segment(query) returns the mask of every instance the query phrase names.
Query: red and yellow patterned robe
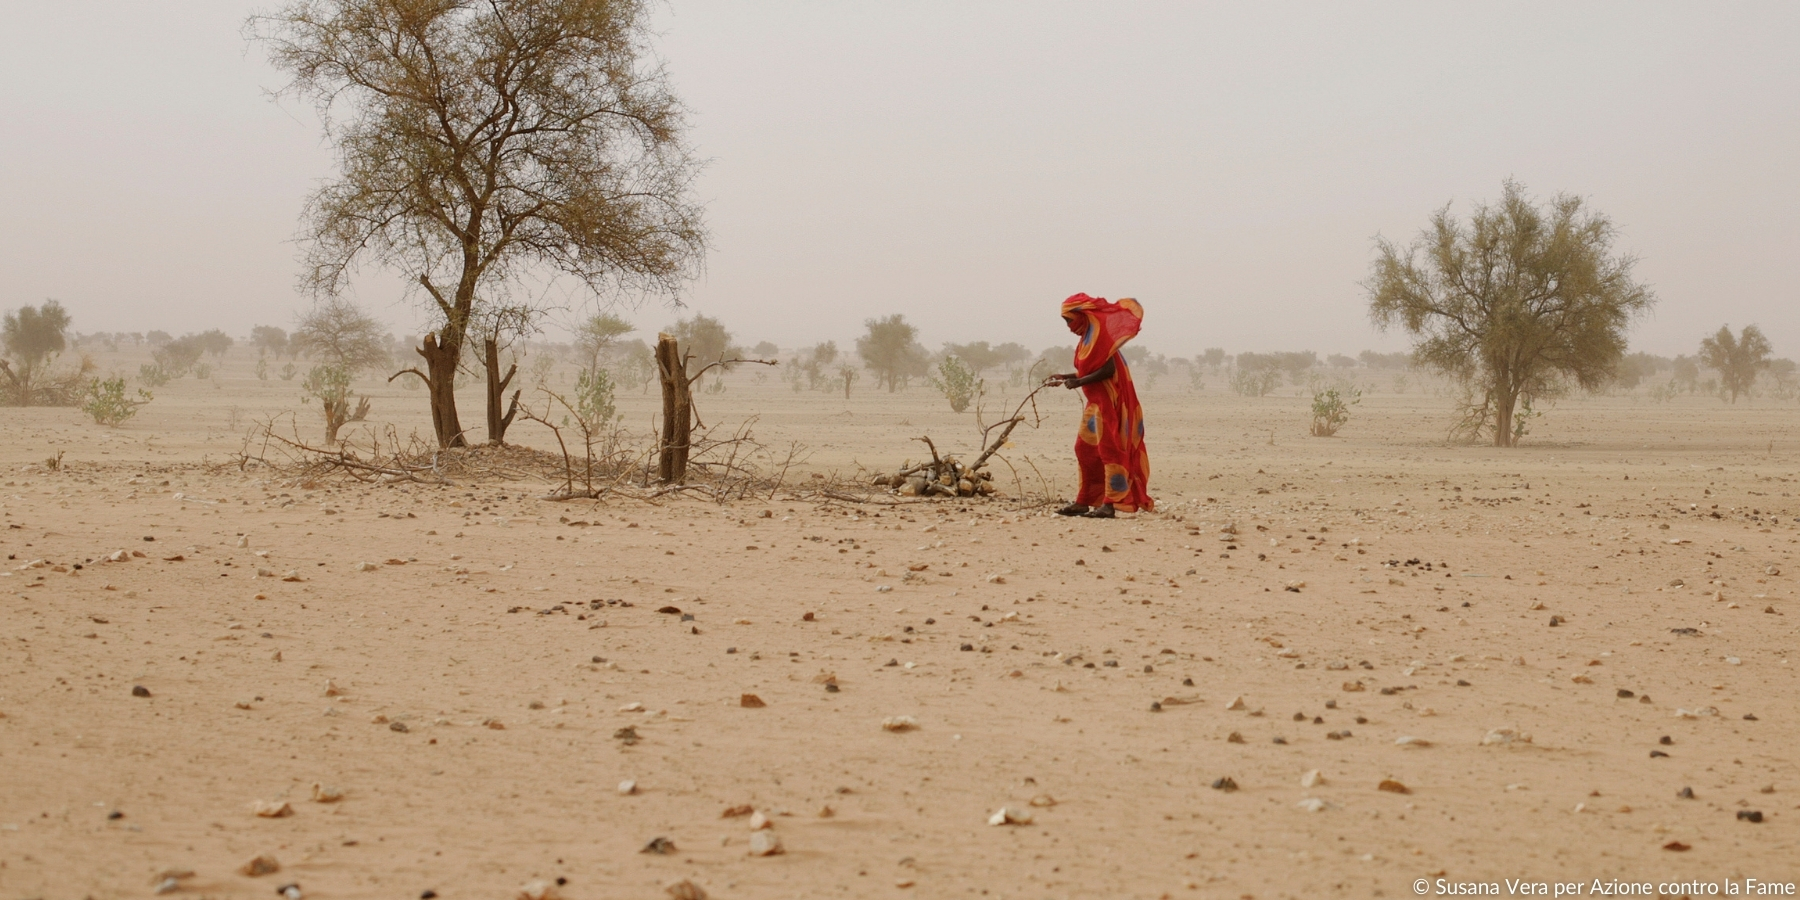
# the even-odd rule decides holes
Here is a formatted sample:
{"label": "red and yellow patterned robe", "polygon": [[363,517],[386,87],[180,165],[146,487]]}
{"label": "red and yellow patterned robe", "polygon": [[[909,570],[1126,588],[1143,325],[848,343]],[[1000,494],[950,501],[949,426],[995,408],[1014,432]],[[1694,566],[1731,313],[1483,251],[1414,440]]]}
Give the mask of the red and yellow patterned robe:
{"label": "red and yellow patterned robe", "polygon": [[1140,329],[1144,310],[1137,301],[1127,298],[1114,303],[1077,293],[1062,303],[1062,314],[1071,331],[1081,337],[1074,356],[1076,375],[1087,376],[1104,366],[1109,359],[1115,361],[1115,372],[1109,379],[1082,385],[1086,403],[1075,448],[1081,476],[1080,488],[1074,503],[1089,506],[1111,504],[1121,513],[1153,509],[1154,502],[1147,492],[1149,469],[1142,411],[1126,361],[1119,351]]}

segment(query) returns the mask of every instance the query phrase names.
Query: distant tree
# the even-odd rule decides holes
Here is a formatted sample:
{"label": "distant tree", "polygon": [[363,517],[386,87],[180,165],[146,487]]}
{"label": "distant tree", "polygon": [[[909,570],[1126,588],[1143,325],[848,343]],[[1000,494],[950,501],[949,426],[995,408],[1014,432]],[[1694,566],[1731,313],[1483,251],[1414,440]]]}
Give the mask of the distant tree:
{"label": "distant tree", "polygon": [[1735,338],[1727,324],[1715,334],[1702,340],[1699,355],[1702,364],[1719,372],[1721,379],[1721,393],[1729,395],[1729,401],[1734,404],[1740,394],[1747,394],[1760,371],[1769,367],[1772,347],[1757,325],[1746,325]]}
{"label": "distant tree", "polygon": [[977,376],[1003,362],[1003,356],[985,340],[962,344],[948,343],[944,345],[944,353],[958,358]]}
{"label": "distant tree", "polygon": [[1216,370],[1225,364],[1228,358],[1226,352],[1221,348],[1206,348],[1197,358],[1200,363],[1211,369]]}
{"label": "distant tree", "polygon": [[700,207],[688,195],[699,166],[683,144],[684,112],[651,48],[653,5],[642,0],[520,0],[511,3],[446,0],[286,0],[276,11],[249,19],[246,33],[267,45],[273,64],[293,78],[283,92],[314,100],[337,153],[339,173],[310,198],[302,229],[308,253],[304,280],[318,296],[335,296],[359,262],[375,261],[423,289],[438,324],[417,349],[425,365],[405,370],[425,381],[439,446],[466,445],[456,406],[455,381],[476,307],[534,272],[558,271],[599,295],[620,288],[673,295],[695,269],[704,246]]}
{"label": "distant tree", "polygon": [[777,356],[779,352],[778,346],[771,342],[765,340],[756,344],[752,351],[755,356],[766,359],[771,359]]}
{"label": "distant tree", "polygon": [[1382,353],[1370,350],[1366,350],[1359,353],[1358,358],[1366,367],[1373,369],[1404,369],[1412,366],[1412,355],[1406,352]]}
{"label": "distant tree", "polygon": [[1661,369],[1669,367],[1670,361],[1646,352],[1637,352],[1622,357],[1614,373],[1614,382],[1625,389],[1635,388],[1645,380],[1653,376]]}
{"label": "distant tree", "polygon": [[24,306],[5,315],[0,327],[0,372],[6,379],[5,389],[9,405],[29,406],[46,401],[59,402],[60,398],[43,397],[47,373],[54,362],[67,346],[67,332],[72,318],[57,300],[49,299],[38,307]]}
{"label": "distant tree", "polygon": [[1377,238],[1378,255],[1367,283],[1371,317],[1383,329],[1399,326],[1415,339],[1414,358],[1461,381],[1469,397],[1458,431],[1472,439],[1491,431],[1495,446],[1512,447],[1523,432],[1515,428],[1514,412],[1521,402],[1560,394],[1571,381],[1590,391],[1606,384],[1625,350],[1625,326],[1655,303],[1652,292],[1631,279],[1634,257],[1611,255],[1616,229],[1605,215],[1585,210],[1582,199],[1566,194],[1553,197],[1548,209],[1538,209],[1517,183],[1508,180],[1499,203],[1478,205],[1466,226],[1451,215],[1447,205],[1433,215],[1431,225],[1408,247]]}
{"label": "distant tree", "polygon": [[636,330],[634,325],[620,316],[611,313],[601,312],[589,317],[576,328],[575,345],[588,359],[587,371],[599,371],[601,358],[619,338]]}
{"label": "distant tree", "polygon": [[1329,354],[1326,360],[1327,364],[1334,368],[1352,368],[1358,365],[1358,361],[1354,358],[1340,354]]}
{"label": "distant tree", "polygon": [[1682,386],[1690,393],[1696,389],[1700,373],[1699,362],[1696,358],[1685,355],[1679,355],[1672,362],[1672,378],[1673,382]]}
{"label": "distant tree", "polygon": [[261,351],[278,358],[289,351],[289,338],[287,332],[279,327],[258,325],[253,328],[251,334],[251,343]]}
{"label": "distant tree", "polygon": [[146,338],[147,342],[153,347],[159,347],[168,343],[174,339],[169,333],[159,330],[153,330],[147,333]]}
{"label": "distant tree", "polygon": [[[680,320],[666,330],[675,337],[684,354],[689,354],[693,358],[689,371],[697,372],[701,367],[744,355],[744,351],[733,343],[732,335],[719,319],[697,314],[691,318]],[[723,364],[722,369],[731,367]]]}
{"label": "distant tree", "polygon": [[179,378],[194,370],[204,354],[205,349],[199,335],[189,334],[162,343],[151,352],[156,367],[160,369],[164,379]]}
{"label": "distant tree", "polygon": [[196,337],[204,352],[215,357],[215,359],[221,358],[235,342],[232,338],[219,329],[211,329],[197,335]]}
{"label": "distant tree", "polygon": [[877,319],[865,320],[866,334],[857,340],[857,354],[876,377],[878,385],[885,381],[891,394],[904,380],[925,374],[929,362],[929,354],[917,341],[917,328],[906,321],[900,313]]}
{"label": "distant tree", "polygon": [[385,328],[351,301],[338,297],[325,297],[299,316],[289,343],[296,351],[321,360],[342,370],[353,378],[362,371],[385,366],[390,363]]}

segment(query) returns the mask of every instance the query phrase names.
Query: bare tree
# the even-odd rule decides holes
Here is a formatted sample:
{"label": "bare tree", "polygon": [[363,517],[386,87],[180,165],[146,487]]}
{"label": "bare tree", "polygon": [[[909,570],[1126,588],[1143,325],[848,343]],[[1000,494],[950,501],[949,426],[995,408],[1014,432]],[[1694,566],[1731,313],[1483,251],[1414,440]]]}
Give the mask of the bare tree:
{"label": "bare tree", "polygon": [[390,363],[385,330],[382,324],[352,302],[339,297],[326,297],[298,317],[297,326],[290,340],[291,349],[336,366],[353,376],[361,371],[385,366]]}
{"label": "bare tree", "polygon": [[1721,390],[1734,405],[1740,394],[1747,395],[1759,372],[1769,367],[1772,350],[1770,343],[1756,325],[1744,326],[1739,337],[1734,337],[1728,325],[1724,325],[1715,335],[1702,339],[1699,356],[1702,364],[1719,372],[1721,377]]}
{"label": "bare tree", "polygon": [[613,288],[673,294],[697,266],[704,246],[700,209],[687,195],[698,166],[682,143],[683,110],[649,51],[649,0],[291,0],[276,12],[250,18],[245,32],[267,45],[274,64],[293,78],[283,92],[314,100],[337,151],[340,176],[312,195],[301,228],[309,250],[303,282],[318,295],[337,295],[357,263],[371,261],[399,271],[421,287],[441,321],[417,349],[425,367],[406,369],[427,384],[437,441],[442,446],[465,445],[454,396],[456,370],[477,304],[535,270],[569,275],[597,294]]}
{"label": "bare tree", "polygon": [[1460,432],[1474,439],[1491,430],[1495,446],[1512,447],[1522,433],[1513,420],[1519,402],[1561,394],[1571,381],[1588,390],[1605,385],[1625,350],[1625,326],[1655,303],[1654,293],[1631,279],[1635,257],[1611,254],[1617,231],[1606,215],[1586,210],[1581,198],[1559,193],[1544,210],[1533,204],[1519,184],[1508,180],[1499,203],[1478,205],[1466,226],[1443,207],[1411,245],[1403,247],[1379,237],[1368,289],[1371,317],[1383,330],[1398,325],[1415,339],[1414,359],[1460,380],[1470,395]]}

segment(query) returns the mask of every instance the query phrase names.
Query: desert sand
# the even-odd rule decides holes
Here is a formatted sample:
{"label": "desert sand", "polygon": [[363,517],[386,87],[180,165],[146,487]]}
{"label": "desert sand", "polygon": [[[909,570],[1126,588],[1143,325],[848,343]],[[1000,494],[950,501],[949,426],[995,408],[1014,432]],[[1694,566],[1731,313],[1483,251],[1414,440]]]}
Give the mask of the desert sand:
{"label": "desert sand", "polygon": [[[795,490],[920,455],[919,433],[966,452],[976,427],[927,391],[803,394],[743,371],[697,401],[708,420],[753,424],[765,445],[806,444],[811,455],[771,497],[722,505],[696,497],[549,502],[541,479],[374,486],[235,465],[245,429],[284,408],[317,430],[294,382],[256,380],[241,350],[214,381],[179,380],[121,429],[100,428],[69,409],[0,409],[0,773],[0,897],[147,897],[170,874],[173,897],[265,897],[292,883],[308,898],[509,898],[534,881],[570,900],[659,897],[684,880],[715,898],[883,897],[1144,898],[1406,897],[1479,881],[1682,883],[1800,882],[1799,560],[1800,421],[1793,403],[1603,396],[1558,402],[1517,450],[1446,444],[1450,400],[1423,388],[1372,391],[1337,438],[1310,438],[1299,388],[1252,400],[1170,378],[1144,391],[1157,511],[1112,521],[1069,520],[1013,498],[876,504],[796,498]],[[1076,400],[1046,395],[1044,427],[1019,431],[1008,458],[1069,496]],[[427,433],[423,394],[368,380],[380,424]],[[646,431],[657,398],[630,391],[619,398],[628,426]],[[752,819],[779,838],[780,854],[753,855]],[[527,423],[510,440],[545,449],[548,432]],[[280,867],[259,877],[238,872],[259,855]],[[479,395],[469,392],[462,415],[479,426]]]}

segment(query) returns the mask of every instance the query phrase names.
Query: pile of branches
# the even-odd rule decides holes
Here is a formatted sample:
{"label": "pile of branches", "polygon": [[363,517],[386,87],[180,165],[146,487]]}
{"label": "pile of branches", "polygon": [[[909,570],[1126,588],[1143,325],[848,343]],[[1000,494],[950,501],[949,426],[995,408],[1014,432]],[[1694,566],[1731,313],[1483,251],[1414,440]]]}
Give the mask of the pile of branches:
{"label": "pile of branches", "polygon": [[[993,474],[986,466],[1008,442],[1014,430],[1021,424],[1029,421],[1034,428],[1041,424],[1042,418],[1035,401],[1036,395],[1050,385],[1045,384],[1031,391],[1016,407],[1011,416],[991,424],[981,425],[981,409],[978,404],[976,411],[982,449],[972,462],[965,463],[954,455],[941,455],[929,434],[914,439],[925,443],[931,454],[930,461],[906,461],[896,471],[875,476],[870,483],[903,496],[938,497],[964,497],[989,496],[1000,493]],[[1015,481],[1020,481],[1015,470]]]}
{"label": "pile of branches", "polygon": [[348,439],[330,448],[311,445],[301,438],[293,415],[289,412],[285,429],[280,425],[281,415],[258,423],[247,433],[235,463],[239,471],[266,469],[293,479],[296,484],[337,476],[367,483],[393,483],[404,482],[438,485],[454,485],[444,468],[443,451],[430,448],[413,433],[403,446],[391,424],[382,435],[369,434],[369,450],[361,451]]}

